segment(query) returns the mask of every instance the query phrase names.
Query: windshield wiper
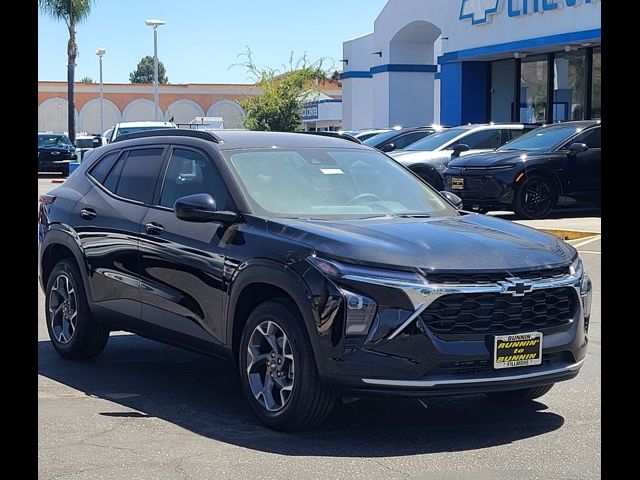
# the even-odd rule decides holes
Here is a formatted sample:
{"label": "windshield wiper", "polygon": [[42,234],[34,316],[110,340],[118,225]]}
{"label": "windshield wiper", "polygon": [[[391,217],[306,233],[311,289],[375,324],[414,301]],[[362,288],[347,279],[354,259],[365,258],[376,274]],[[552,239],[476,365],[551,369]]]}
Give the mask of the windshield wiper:
{"label": "windshield wiper", "polygon": [[407,213],[405,214],[398,214],[394,215],[394,217],[405,218],[430,218],[431,216],[430,214],[426,213]]}

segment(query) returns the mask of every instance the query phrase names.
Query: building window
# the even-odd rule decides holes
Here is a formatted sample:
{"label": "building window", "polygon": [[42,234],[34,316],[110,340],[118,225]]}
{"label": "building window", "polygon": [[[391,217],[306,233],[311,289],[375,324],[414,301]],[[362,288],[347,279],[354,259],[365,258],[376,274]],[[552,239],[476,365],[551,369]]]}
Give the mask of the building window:
{"label": "building window", "polygon": [[537,56],[528,58],[522,60],[521,69],[521,96],[520,121],[526,123],[542,123],[546,122],[548,86],[548,60],[546,56],[544,57]]}
{"label": "building window", "polygon": [[597,47],[593,49],[592,94],[591,117],[593,119],[601,119],[601,47]]}
{"label": "building window", "polygon": [[586,50],[579,50],[579,51],[556,53],[554,64],[554,84],[553,121],[580,120],[585,119],[586,111],[585,105],[586,97]]}

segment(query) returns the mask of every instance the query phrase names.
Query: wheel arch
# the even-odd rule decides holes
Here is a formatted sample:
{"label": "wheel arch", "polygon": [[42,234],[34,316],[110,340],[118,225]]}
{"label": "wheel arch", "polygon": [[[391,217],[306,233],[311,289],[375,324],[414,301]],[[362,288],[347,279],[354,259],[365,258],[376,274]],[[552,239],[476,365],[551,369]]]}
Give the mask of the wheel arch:
{"label": "wheel arch", "polygon": [[[524,177],[521,179],[525,179],[530,176],[535,174],[542,175],[546,177],[553,182],[553,184],[556,189],[557,195],[562,195],[564,190],[563,187],[562,182],[557,173],[550,168],[543,165],[536,165],[524,169],[521,173],[524,173]],[[521,181],[515,186],[518,188],[522,185]],[[519,174],[520,176],[520,172],[516,177],[516,179]]]}

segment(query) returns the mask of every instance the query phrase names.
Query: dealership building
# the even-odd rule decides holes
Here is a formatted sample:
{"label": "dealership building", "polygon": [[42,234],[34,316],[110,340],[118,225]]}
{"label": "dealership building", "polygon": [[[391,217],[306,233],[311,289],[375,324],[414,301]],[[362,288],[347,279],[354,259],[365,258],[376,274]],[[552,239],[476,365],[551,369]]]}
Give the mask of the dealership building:
{"label": "dealership building", "polygon": [[376,128],[399,125],[414,126],[438,123],[445,125],[486,122],[549,122],[601,118],[601,4],[599,0],[390,0],[375,21],[372,33],[346,42],[343,46],[343,95],[342,112],[344,129]]}

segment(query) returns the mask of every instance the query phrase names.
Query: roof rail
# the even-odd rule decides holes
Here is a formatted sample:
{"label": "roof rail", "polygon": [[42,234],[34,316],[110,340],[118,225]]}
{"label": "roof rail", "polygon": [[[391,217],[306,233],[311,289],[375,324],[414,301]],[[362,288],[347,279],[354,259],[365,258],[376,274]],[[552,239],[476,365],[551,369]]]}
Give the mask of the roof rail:
{"label": "roof rail", "polygon": [[110,143],[141,138],[164,136],[176,136],[196,138],[211,141],[216,143],[220,143],[221,139],[214,134],[208,131],[183,129],[165,128],[159,129],[152,129],[119,136]]}

